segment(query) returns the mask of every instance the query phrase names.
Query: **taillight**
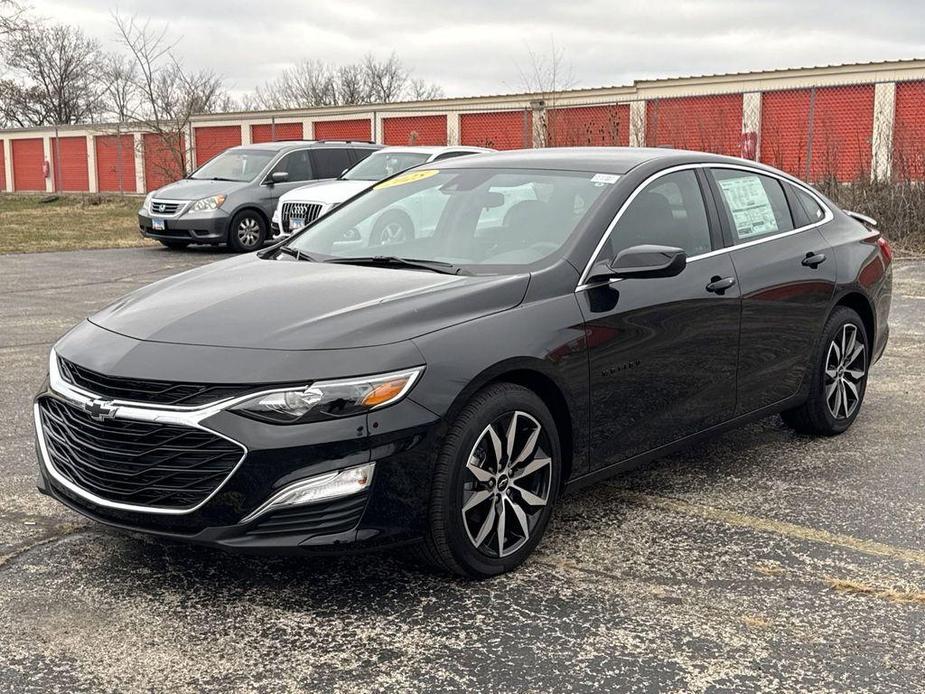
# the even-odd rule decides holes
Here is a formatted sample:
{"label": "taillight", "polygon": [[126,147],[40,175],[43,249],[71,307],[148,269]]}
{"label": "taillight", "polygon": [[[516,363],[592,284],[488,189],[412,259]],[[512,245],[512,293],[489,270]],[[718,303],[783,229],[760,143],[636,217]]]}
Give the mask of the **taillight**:
{"label": "taillight", "polygon": [[882,236],[880,236],[877,241],[878,245],[885,260],[886,264],[892,263],[893,256],[893,252],[887,239]]}

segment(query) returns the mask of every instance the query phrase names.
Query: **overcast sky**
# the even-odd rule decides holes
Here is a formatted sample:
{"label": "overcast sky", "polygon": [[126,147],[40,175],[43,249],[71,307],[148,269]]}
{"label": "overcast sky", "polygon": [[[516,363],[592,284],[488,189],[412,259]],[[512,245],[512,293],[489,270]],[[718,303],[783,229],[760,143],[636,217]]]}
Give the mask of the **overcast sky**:
{"label": "overcast sky", "polygon": [[223,75],[231,92],[243,93],[277,74],[282,67],[307,57],[341,64],[359,59],[368,52],[384,56],[395,50],[416,76],[440,84],[449,97],[524,90],[520,71],[529,67],[528,48],[546,54],[553,39],[571,65],[575,87],[625,84],[634,79],[904,58],[925,57],[925,2],[921,0],[557,0],[299,0],[120,0],[28,0],[38,14],[82,27],[88,33],[111,43],[115,35],[110,13],[116,7],[124,14],[148,15],[156,22],[167,22],[180,40],[177,51],[189,67],[208,67]]}

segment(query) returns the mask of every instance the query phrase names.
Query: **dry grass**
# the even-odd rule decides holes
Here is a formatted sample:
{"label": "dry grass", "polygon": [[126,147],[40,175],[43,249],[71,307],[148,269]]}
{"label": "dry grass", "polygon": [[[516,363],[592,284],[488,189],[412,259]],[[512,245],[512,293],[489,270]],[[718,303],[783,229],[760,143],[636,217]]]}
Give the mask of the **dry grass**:
{"label": "dry grass", "polygon": [[0,253],[15,253],[142,246],[154,243],[142,238],[138,232],[136,214],[142,199],[137,196],[78,194],[59,195],[56,201],[44,203],[40,201],[48,195],[18,194],[0,194]]}
{"label": "dry grass", "polygon": [[836,591],[849,594],[873,597],[899,603],[909,603],[925,605],[925,592],[912,588],[899,588],[875,586],[862,581],[842,579],[827,577],[825,581],[829,587]]}

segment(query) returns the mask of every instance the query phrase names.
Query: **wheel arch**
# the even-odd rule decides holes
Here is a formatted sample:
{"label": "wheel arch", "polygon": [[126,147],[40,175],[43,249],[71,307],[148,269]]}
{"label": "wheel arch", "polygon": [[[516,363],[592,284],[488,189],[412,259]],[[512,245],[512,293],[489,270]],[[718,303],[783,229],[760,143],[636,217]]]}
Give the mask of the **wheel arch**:
{"label": "wheel arch", "polygon": [[245,203],[232,211],[229,216],[229,230],[230,232],[232,222],[236,216],[243,212],[254,212],[262,219],[266,227],[268,235],[270,231],[270,220],[262,209],[255,205],[249,203]]}
{"label": "wheel arch", "polygon": [[476,393],[488,386],[497,383],[511,383],[522,386],[536,394],[548,407],[556,425],[562,451],[563,468],[561,478],[561,487],[564,488],[573,470],[578,434],[575,429],[576,423],[573,413],[572,400],[569,392],[559,380],[552,368],[542,360],[534,358],[515,358],[497,364],[487,369],[474,378],[455,398],[447,413],[448,418],[452,419]]}
{"label": "wheel arch", "polygon": [[849,290],[841,295],[836,301],[832,308],[833,312],[838,306],[844,306],[853,310],[860,316],[865,328],[867,335],[871,351],[876,343],[876,318],[873,306],[869,298],[861,292],[854,290]]}

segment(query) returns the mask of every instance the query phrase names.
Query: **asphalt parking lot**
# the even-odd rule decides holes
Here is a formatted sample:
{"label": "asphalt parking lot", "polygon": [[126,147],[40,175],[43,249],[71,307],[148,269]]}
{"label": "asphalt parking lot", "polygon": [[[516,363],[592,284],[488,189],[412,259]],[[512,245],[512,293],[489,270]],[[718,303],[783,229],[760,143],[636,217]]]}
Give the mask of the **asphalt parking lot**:
{"label": "asphalt parking lot", "polygon": [[895,263],[891,343],[872,374],[863,412],[849,433],[826,441],[796,436],[773,417],[564,500],[536,557],[512,575],[473,584],[416,569],[394,556],[370,556],[337,560],[255,559],[121,535],[86,520],[36,493],[30,401],[45,373],[48,348],[70,325],[132,288],[225,255],[214,251],[175,253],[156,248],[0,256],[0,596],[0,691],[194,691],[210,688],[238,691],[594,691],[925,691],[925,261]]}

